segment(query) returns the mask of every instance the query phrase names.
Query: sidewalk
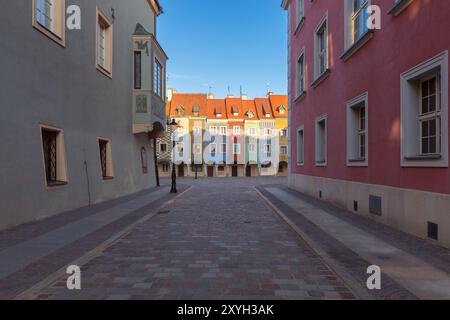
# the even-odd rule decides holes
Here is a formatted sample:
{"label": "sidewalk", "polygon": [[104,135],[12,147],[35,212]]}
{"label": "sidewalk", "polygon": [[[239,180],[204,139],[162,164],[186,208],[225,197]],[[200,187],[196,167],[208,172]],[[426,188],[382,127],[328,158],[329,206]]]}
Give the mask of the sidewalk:
{"label": "sidewalk", "polygon": [[[0,299],[10,299],[39,282],[46,277],[71,263],[80,257],[93,250],[106,241],[148,215],[156,214],[158,209],[175,197],[169,193],[170,187],[162,186],[100,204],[68,212],[40,221],[30,223],[8,230],[0,232]],[[185,186],[180,186],[180,192],[186,190]]]}
{"label": "sidewalk", "polygon": [[[331,267],[359,288],[361,292],[365,292],[377,299],[450,299],[450,251],[433,245],[423,240],[405,234],[391,228],[310,197],[280,185],[267,185],[256,188],[262,196],[282,218],[286,220],[317,252],[326,258]],[[367,276],[366,271],[369,265],[381,266],[382,273],[382,289],[378,291],[367,291],[366,286]]]}

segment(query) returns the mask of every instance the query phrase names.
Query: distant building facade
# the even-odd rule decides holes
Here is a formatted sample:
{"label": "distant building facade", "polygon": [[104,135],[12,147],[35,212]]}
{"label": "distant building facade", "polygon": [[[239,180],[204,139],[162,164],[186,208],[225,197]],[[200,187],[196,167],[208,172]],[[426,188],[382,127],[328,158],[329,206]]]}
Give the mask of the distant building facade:
{"label": "distant building facade", "polygon": [[[271,94],[264,98],[249,100],[244,96],[240,98],[229,97],[224,99],[215,99],[211,95],[203,94],[181,94],[170,91],[166,108],[168,112],[168,118],[176,121],[178,125],[177,129],[173,136],[175,140],[175,149],[170,160],[162,155],[158,159],[161,176],[170,176],[170,164],[175,160],[177,176],[192,176],[196,174],[202,176],[213,177],[264,176],[287,175],[288,160],[287,155],[287,125],[288,119],[287,96]],[[171,134],[167,133],[165,137],[158,140],[158,148],[166,150],[167,141],[171,140]]]}
{"label": "distant building facade", "polygon": [[[450,173],[449,166],[448,59],[450,44],[448,38],[450,7],[449,1],[389,0],[356,0],[328,1],[284,0],[281,5],[288,10],[289,24],[289,74],[290,138],[291,164],[289,182],[291,187],[403,231],[445,246],[450,247]],[[381,10],[381,29],[369,29],[366,21],[374,12],[368,9],[372,4]]]}
{"label": "distant building facade", "polygon": [[[104,0],[27,0],[29,1],[6,1],[0,14],[0,57],[3,62],[0,75],[2,115],[0,119],[1,152],[0,157],[0,229],[6,228],[136,192],[155,186],[154,150],[155,139],[164,132],[166,120],[165,103],[165,68],[167,57],[156,39],[156,19],[163,12],[157,0]],[[81,30],[66,30],[66,9],[70,4],[81,7]]]}

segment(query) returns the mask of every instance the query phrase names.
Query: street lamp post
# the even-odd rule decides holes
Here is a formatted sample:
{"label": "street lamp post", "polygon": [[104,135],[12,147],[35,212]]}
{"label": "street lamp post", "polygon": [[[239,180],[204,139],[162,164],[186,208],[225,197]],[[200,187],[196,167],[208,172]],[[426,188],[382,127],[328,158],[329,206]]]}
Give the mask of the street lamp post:
{"label": "street lamp post", "polygon": [[177,124],[174,118],[169,124],[170,119],[168,119],[168,124],[170,127],[171,132],[172,136],[172,172],[171,193],[177,193],[176,182],[176,175],[175,156],[175,149],[176,145],[175,138],[175,131],[177,127]]}

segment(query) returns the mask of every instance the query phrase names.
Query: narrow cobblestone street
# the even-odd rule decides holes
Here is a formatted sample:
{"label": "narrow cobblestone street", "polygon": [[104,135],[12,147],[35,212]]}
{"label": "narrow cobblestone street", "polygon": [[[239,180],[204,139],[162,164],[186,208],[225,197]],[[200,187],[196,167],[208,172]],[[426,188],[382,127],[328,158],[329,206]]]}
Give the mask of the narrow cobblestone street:
{"label": "narrow cobblestone street", "polygon": [[[340,209],[287,188],[285,178],[204,178],[199,180],[179,178],[179,193],[175,196],[169,194],[169,180],[163,179],[161,187],[91,207],[78,210],[9,230],[0,232],[0,295],[4,298],[53,300],[70,299],[202,300],[317,299],[447,299],[450,295],[450,252],[429,242],[405,234],[371,220]],[[73,264],[81,266],[81,290],[68,291],[66,267]],[[367,290],[367,268],[373,264],[381,268],[382,288],[378,290]]]}
{"label": "narrow cobblestone street", "polygon": [[318,255],[307,246],[257,195],[251,184],[262,180],[235,179],[213,184],[206,180],[195,181],[192,188],[178,198],[175,203],[161,211],[159,215],[141,225],[82,267],[82,291],[72,292],[66,289],[65,276],[38,294],[37,299],[323,299],[353,299],[353,295],[337,275],[326,266]]}

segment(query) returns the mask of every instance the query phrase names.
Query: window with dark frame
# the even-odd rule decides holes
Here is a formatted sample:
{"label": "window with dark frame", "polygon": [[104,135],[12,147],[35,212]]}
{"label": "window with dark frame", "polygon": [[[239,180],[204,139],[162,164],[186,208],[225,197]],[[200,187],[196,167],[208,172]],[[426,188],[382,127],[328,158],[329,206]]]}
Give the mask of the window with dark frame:
{"label": "window with dark frame", "polygon": [[102,176],[104,180],[110,179],[113,177],[109,177],[108,174],[107,168],[107,164],[108,158],[107,160],[108,154],[107,148],[108,144],[108,141],[106,140],[101,140],[100,138],[99,143],[100,156],[101,164]]}
{"label": "window with dark frame", "polygon": [[160,97],[162,97],[163,96],[162,91],[162,68],[163,68],[161,64],[158,60],[155,59],[154,68],[154,92]]}
{"label": "window with dark frame", "polygon": [[141,158],[142,170],[144,174],[147,174],[148,172],[148,165],[147,152],[144,146],[143,148],[142,146],[141,151]]}
{"label": "window with dark frame", "polygon": [[163,153],[167,152],[167,144],[165,143],[161,143],[160,146],[160,152]]}
{"label": "window with dark frame", "polygon": [[141,51],[135,51],[134,54],[134,89],[138,89],[138,90],[142,88],[142,55]]}
{"label": "window with dark frame", "polygon": [[58,132],[53,130],[46,129],[42,129],[42,139],[44,156],[46,179],[48,185],[54,185],[60,183],[57,179],[57,138]]}

